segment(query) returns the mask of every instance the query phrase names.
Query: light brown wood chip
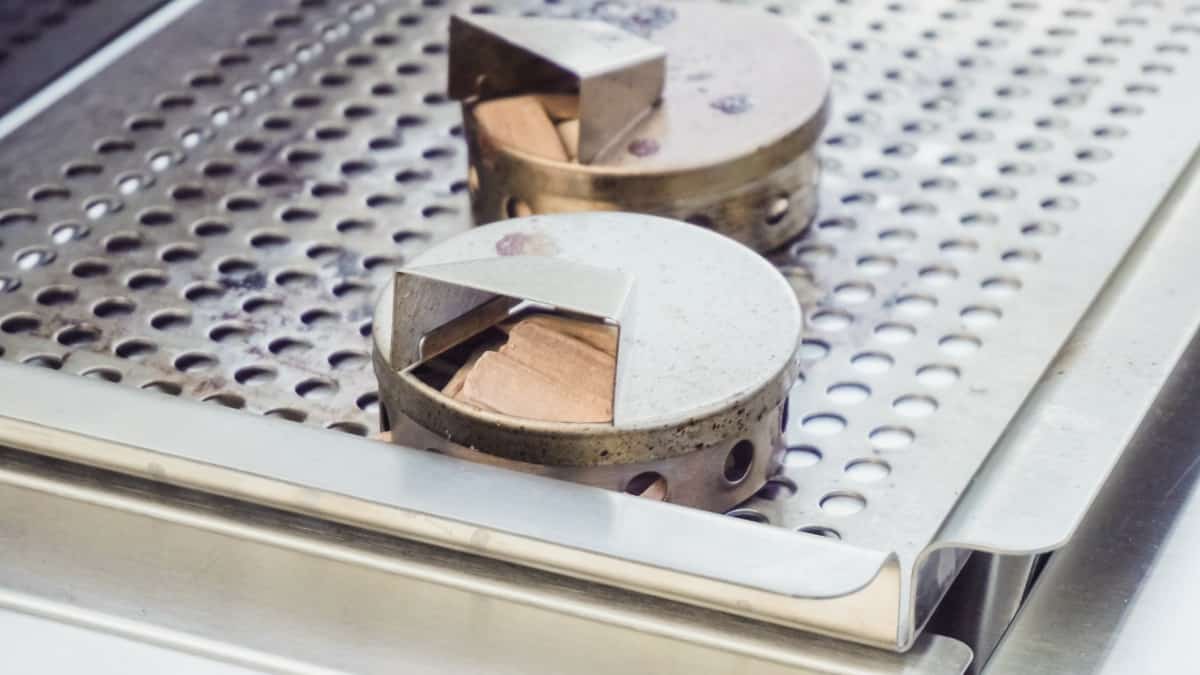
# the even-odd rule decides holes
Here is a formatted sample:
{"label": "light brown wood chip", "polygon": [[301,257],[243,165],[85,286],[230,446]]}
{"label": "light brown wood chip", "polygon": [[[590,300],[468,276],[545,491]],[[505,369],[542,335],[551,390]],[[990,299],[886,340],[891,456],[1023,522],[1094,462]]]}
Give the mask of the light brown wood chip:
{"label": "light brown wood chip", "polygon": [[615,326],[593,321],[586,321],[548,314],[533,314],[521,318],[517,321],[504,322],[496,327],[508,333],[517,323],[543,326],[549,329],[569,336],[586,343],[599,350],[615,358],[617,352],[618,332]]}
{"label": "light brown wood chip", "polygon": [[575,161],[578,159],[579,149],[580,123],[578,119],[559,122],[555,125],[562,144],[570,160]]}
{"label": "light brown wood chip", "polygon": [[442,393],[452,397],[456,397],[463,387],[466,377],[483,354],[497,346],[494,344],[482,345],[475,351],[471,355],[461,368],[459,368],[443,388]]}
{"label": "light brown wood chip", "polygon": [[551,119],[557,122],[579,118],[579,96],[572,94],[538,94],[537,98]]}
{"label": "light brown wood chip", "polygon": [[584,396],[600,399],[608,398],[610,402],[616,363],[614,357],[570,336],[535,323],[521,321],[510,332],[509,339],[500,352],[558,382],[569,384],[570,389]]}
{"label": "light brown wood chip", "polygon": [[559,422],[600,423],[611,420],[611,400],[606,400],[572,386],[570,382],[556,379],[502,352],[488,352],[482,356],[468,375],[459,396],[460,400],[510,416]]}
{"label": "light brown wood chip", "polygon": [[568,156],[554,124],[536,96],[520,96],[492,100],[481,103],[474,108],[474,115],[482,132],[498,143],[537,156],[559,161],[568,161]]}
{"label": "light brown wood chip", "polygon": [[509,339],[499,350],[489,350],[474,356],[455,375],[445,389],[446,394],[480,408],[518,417],[558,422],[597,423],[611,422],[615,380],[616,328],[593,323],[560,317],[536,315],[506,325]]}

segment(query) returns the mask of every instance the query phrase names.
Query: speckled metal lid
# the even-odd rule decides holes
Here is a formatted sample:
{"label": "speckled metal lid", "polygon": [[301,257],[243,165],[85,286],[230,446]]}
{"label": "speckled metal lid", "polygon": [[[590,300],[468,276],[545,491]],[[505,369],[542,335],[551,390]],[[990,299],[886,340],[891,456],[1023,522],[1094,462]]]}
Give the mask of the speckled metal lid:
{"label": "speckled metal lid", "polygon": [[612,7],[618,3],[601,3],[584,16],[614,21],[666,49],[667,76],[661,104],[630,132],[626,141],[599,158],[595,165],[634,168],[647,171],[683,170],[726,162],[800,134],[810,146],[824,124],[822,111],[830,95],[831,68],[811,38],[784,22],[753,9],[711,4],[648,4],[614,16]]}

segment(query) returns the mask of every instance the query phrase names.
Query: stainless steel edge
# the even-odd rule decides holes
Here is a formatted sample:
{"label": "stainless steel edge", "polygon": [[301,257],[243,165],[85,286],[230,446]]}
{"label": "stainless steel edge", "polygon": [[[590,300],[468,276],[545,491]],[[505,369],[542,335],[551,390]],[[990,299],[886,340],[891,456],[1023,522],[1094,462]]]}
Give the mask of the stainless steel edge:
{"label": "stainless steel edge", "polygon": [[959,546],[1002,553],[1025,554],[1053,550],[1067,541],[1155,401],[1200,326],[1200,291],[1190,259],[1200,251],[1200,157],[1194,158],[1145,231],[1012,423],[939,535],[936,546]]}
{"label": "stainless steel edge", "polygon": [[1027,601],[984,671],[988,675],[1054,675],[1194,672],[1195,668],[1194,636],[1200,597],[1194,574],[1200,562],[1200,492],[1197,487],[1200,446],[1200,427],[1196,423],[1200,389],[1200,340],[1193,340],[1092,506],[1070,541],[1050,558]]}
{"label": "stainless steel edge", "polygon": [[971,653],[959,643],[939,636],[927,635],[906,655],[870,649],[447,550],[12,451],[0,450],[0,598],[0,606],[235,664],[283,672],[488,672],[499,673],[726,672],[900,675],[958,675],[967,666]]}
{"label": "stainless steel edge", "polygon": [[598,489],[508,471],[331,432],[324,432],[94,381],[0,363],[0,444],[168,483],[187,486],[538,567],[823,632],[832,632],[870,643],[892,645],[896,631],[899,574],[891,557],[845,544]]}
{"label": "stainless steel edge", "polygon": [[[261,671],[132,639],[83,624],[57,620],[65,611],[58,606],[28,598],[22,597],[14,601],[0,600],[0,629],[6,637],[5,666],[15,672],[87,672],[93,675],[126,675],[131,672],[146,673],[170,672],[176,675],[247,675]],[[18,611],[11,608],[16,602],[30,611]],[[70,644],[70,649],[54,648]],[[1,590],[0,596],[12,596]]]}
{"label": "stainless steel edge", "polygon": [[[1181,263],[1181,257],[1200,248],[1200,160],[1194,157],[1127,257],[1022,408],[927,552],[951,549],[967,549],[995,553],[1001,560],[1055,550],[1070,540],[1114,466],[1130,448],[1130,442],[1147,416],[1153,416],[1157,401],[1200,326],[1200,293],[1189,265]],[[974,597],[981,623],[1004,627],[1015,615],[1020,586],[1006,597]],[[992,630],[987,645],[973,644],[974,649],[987,651],[1003,631]],[[913,625],[921,626],[929,617],[914,604]]]}
{"label": "stainless steel edge", "polygon": [[[791,425],[792,440],[821,450],[819,465],[788,467],[795,495],[752,505],[777,525],[836,528],[850,545],[717,523],[561,486],[532,488],[508,475],[482,479],[470,468],[394,459],[370,444],[210,415],[208,410],[129,396],[85,382],[4,368],[4,403],[26,412],[30,387],[53,399],[29,417],[8,420],[8,437],[40,452],[324,515],[459,547],[757,615],[799,612],[804,605],[790,600],[784,613],[771,597],[732,593],[743,584],[803,595],[845,596],[849,611],[832,619],[851,637],[906,645],[919,621],[898,624],[897,590],[934,534],[969,516],[963,491],[1032,384],[1143,223],[1146,214],[1194,148],[1196,90],[1183,80],[1197,64],[1163,7],[1145,8],[1142,23],[1110,36],[1123,15],[1116,8],[1060,18],[1057,7],[996,7],[954,12],[931,3],[896,12],[864,32],[859,9],[796,5],[784,9],[812,22],[844,70],[837,95],[860,104],[834,123],[825,153],[827,208],[812,237],[786,257],[792,268],[805,264],[825,288],[866,289],[867,304],[837,296],[814,298],[814,333],[825,342],[825,362],[812,365],[792,407],[796,420],[840,418],[847,431],[834,439],[819,435],[819,425]],[[162,87],[180,87],[179,76],[218,46],[210,37],[265,22],[269,10],[291,6],[275,2],[211,4],[178,20],[178,33],[154,36],[152,58],[123,60],[4,143],[5,157],[38,157],[39,163],[5,162],[0,174],[13,204],[24,205],[27,188],[61,174],[61,163],[88,151],[98,136],[114,133]],[[387,20],[418,16],[401,48],[425,67],[383,117],[392,132],[395,113],[413,107],[436,121],[436,129],[412,131],[401,151],[406,170],[350,179],[325,161],[311,176],[344,179],[355,203],[380,184],[405,192],[404,218],[423,223],[422,207],[449,217],[419,234],[443,233],[460,224],[445,186],[462,167],[458,159],[417,160],[424,148],[444,157],[456,121],[431,97],[441,78],[437,37],[452,2],[441,8],[402,5]],[[126,215],[99,223],[91,240],[51,248],[41,225],[81,216],[79,197],[112,189],[111,176],[148,160],[141,154],[105,163],[104,176],[75,178],[69,204],[37,207],[39,227],[9,230],[6,252],[35,244],[60,255],[58,267],[30,271],[4,311],[45,310],[54,329],[90,316],[30,305],[84,249],[94,251]],[[149,139],[175,147],[200,120],[219,148],[319,69],[335,65],[333,50],[314,57],[289,39],[283,56],[302,76],[255,103],[251,114],[221,131],[210,128],[206,112],[231,102],[229,90],[195,94],[205,113],[176,116]],[[153,385],[151,369],[98,350],[67,348],[51,335],[6,335],[6,359],[58,359],[76,370],[106,364],[135,386]],[[872,434],[900,425],[896,402],[932,395],[916,375],[922,366],[950,363],[965,375],[950,391],[937,393],[935,418],[901,422],[921,440],[900,452],[872,447]],[[211,397],[211,374],[184,376],[174,358],[200,344],[212,349],[201,329],[165,338],[156,367],[188,382],[188,395]],[[183,226],[247,183],[204,182],[214,199],[177,208],[172,243],[192,243]],[[182,274],[160,293],[148,291],[136,317],[118,328],[148,334],[150,312],[178,305]],[[209,156],[202,147],[158,186],[130,199],[126,213],[165,202],[167,186]],[[303,399],[290,380],[232,399],[265,413],[270,399]],[[988,344],[971,362],[943,351],[941,341],[970,329]],[[337,398],[313,409],[352,414],[361,432],[374,415],[352,404],[359,391],[343,386]],[[855,409],[820,395],[848,381],[870,383],[870,399]],[[854,464],[886,457],[890,479],[860,486],[849,471]],[[980,287],[990,274],[1019,274],[1013,298],[995,301]],[[884,346],[875,329],[899,318],[912,323],[909,346]],[[328,160],[349,158],[379,128],[357,121],[347,146],[329,150]],[[909,294],[927,266],[953,271],[950,287]],[[1045,217],[1061,221],[1061,236],[1047,244],[1025,234],[1024,223]],[[440,187],[395,187],[410,165],[431,168]],[[958,570],[955,548],[946,554],[929,596],[936,599]],[[663,530],[678,522],[697,524],[696,541],[668,540],[679,551],[665,550]],[[855,361],[882,350],[892,374],[861,372]],[[853,517],[825,510],[826,498],[850,496],[862,507]],[[238,222],[238,245],[211,246],[208,256],[246,250],[241,231],[273,215]],[[687,578],[647,574],[646,561],[687,566]],[[496,485],[519,493],[512,512],[492,507]],[[159,265],[155,243],[123,258],[140,266]],[[295,118],[304,129],[341,108],[327,104]],[[1052,524],[1014,542],[1049,541],[1064,530]],[[358,337],[362,327],[343,320],[330,335]],[[864,183],[866,173],[894,174],[894,186]],[[991,328],[968,325],[971,313],[1000,318]],[[324,292],[287,290],[288,299],[306,303]],[[81,286],[85,295],[122,287],[93,281]],[[209,280],[211,258],[186,271]],[[272,208],[294,200],[256,192]],[[867,595],[888,608],[866,617]],[[1087,456],[1091,471],[1105,471],[1105,457]],[[405,501],[420,481],[424,503]],[[339,197],[327,209],[343,214],[349,202]],[[127,427],[112,433],[114,406]],[[903,575],[887,560],[893,550],[905,566]],[[892,261],[881,273],[860,261]],[[288,378],[311,363],[282,366]],[[242,353],[221,363],[230,376]],[[204,309],[195,328],[222,311]],[[907,317],[902,300],[928,317]],[[517,532],[461,522],[513,525]],[[142,414],[159,426],[147,438]],[[451,508],[431,517],[416,507]],[[346,35],[367,37],[361,22]],[[976,18],[982,33],[962,23]],[[298,246],[288,253],[306,264]]]}

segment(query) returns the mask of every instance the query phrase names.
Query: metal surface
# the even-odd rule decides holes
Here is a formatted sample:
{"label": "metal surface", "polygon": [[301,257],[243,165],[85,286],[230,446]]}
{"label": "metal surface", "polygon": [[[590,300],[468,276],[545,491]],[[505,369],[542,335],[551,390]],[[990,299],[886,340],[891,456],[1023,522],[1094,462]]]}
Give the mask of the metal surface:
{"label": "metal surface", "polygon": [[970,647],[974,657],[968,673],[977,675],[982,665],[986,663],[1017,613],[1033,578],[1037,557],[1030,555],[1017,556],[974,552],[926,627],[927,632],[952,636]]}
{"label": "metal surface", "polygon": [[[790,389],[802,321],[798,304],[784,279],[767,263],[746,248],[697,227],[648,216],[600,213],[529,217],[474,229],[427,251],[398,273],[399,281],[411,275],[483,291],[486,295],[508,295],[618,322],[620,329],[613,425],[633,429],[677,424],[688,418],[712,414],[766,387]],[[415,330],[407,313],[400,327],[377,325],[376,341],[382,347],[390,346],[395,368],[406,368],[414,362],[415,337],[442,322],[422,315]],[[510,255],[512,242],[531,241],[548,248],[547,255]],[[393,330],[414,331],[402,344],[391,339]],[[688,251],[688,259],[673,262],[666,258],[679,248]],[[461,315],[479,302],[446,310],[450,317]],[[582,287],[587,268],[593,269],[598,282]],[[665,446],[657,452],[674,455],[675,449]]]}
{"label": "metal surface", "polygon": [[[811,238],[779,260],[795,279],[810,275],[823,290],[803,296],[812,328],[807,379],[791,400],[789,489],[773,491],[751,506],[774,525],[840,535],[838,548],[815,537],[780,539],[804,552],[778,559],[825,568],[802,591],[826,596],[858,589],[875,577],[847,561],[898,559],[904,583],[929,546],[946,545],[912,588],[931,607],[957,570],[959,545],[1036,550],[1057,544],[1075,523],[1154,386],[1154,377],[1131,380],[1132,410],[1104,415],[1103,454],[1072,446],[1079,481],[1036,468],[1050,456],[1039,446],[1011,447],[1010,436],[977,476],[985,458],[1196,146],[1195,24],[1183,3],[1062,7],[1047,5],[875,4],[861,7],[819,2],[780,11],[817,29],[834,62],[839,111],[825,139],[824,211]],[[423,238],[466,227],[465,171],[454,108],[443,104],[442,30],[451,7],[346,8],[346,22],[323,26],[325,9],[304,9],[299,20],[264,14],[284,5],[264,2],[191,13],[0,145],[3,255],[23,263],[6,268],[0,341],[7,359],[50,365],[317,424],[364,433],[376,420],[363,331],[384,258],[410,254]],[[855,638],[906,645],[923,618],[903,606],[875,614],[888,626],[817,626]],[[1172,337],[1195,320],[1189,285],[1179,290],[1177,314],[1155,316],[1155,336]],[[152,186],[104,203],[91,197],[119,192],[114,180],[132,169],[156,179]],[[176,438],[198,460],[237,465],[227,450]],[[222,85],[204,76],[179,84],[191,68],[208,69],[215,56],[230,70]],[[707,571],[725,579],[741,570],[735,546]],[[213,38],[251,25],[265,26],[221,44],[237,51],[217,56]],[[108,142],[94,155],[96,139],[118,134],[135,140],[132,153]],[[90,237],[70,240],[79,229],[51,228],[62,221],[87,225]],[[740,523],[758,539],[787,533]],[[93,315],[96,307],[131,309],[127,317]],[[1000,522],[995,541],[970,524]],[[126,457],[103,457],[129,471],[146,472]],[[769,605],[741,599],[743,611],[770,613]],[[193,100],[152,93],[185,87]],[[564,505],[585,488],[561,486]],[[51,181],[70,191],[27,191]],[[661,538],[648,536],[637,551],[655,549]],[[336,446],[359,459],[361,443]],[[710,540],[710,522],[696,534]]]}
{"label": "metal surface", "polygon": [[[502,465],[622,491],[638,476],[651,471],[666,482],[667,501],[712,510],[726,511],[756,492],[778,469],[782,451],[782,406],[796,378],[802,316],[792,290],[772,266],[748,249],[714,233],[682,223],[643,215],[595,213],[528,217],[480,227],[435,246],[398,271],[393,291],[380,296],[374,320],[374,359],[383,401],[391,420],[401,414],[456,445],[452,454],[476,459],[467,447],[512,461]],[[434,329],[504,297],[531,302],[614,322],[619,329],[612,422],[603,424],[560,423],[505,416],[454,400],[421,380],[412,368],[422,362],[425,339]],[[415,447],[432,447],[394,432],[394,441]],[[729,458],[749,447],[745,460],[734,460],[735,475],[729,474]],[[671,264],[670,257],[676,250],[688,250],[689,258]]]}
{"label": "metal surface", "polygon": [[1145,417],[1153,413],[1154,402],[1200,327],[1194,276],[1180,252],[1200,250],[1200,219],[1200,157],[1194,158],[1141,237],[1012,423],[939,535],[939,546],[977,548],[1007,554],[1050,551],[1066,542]]}
{"label": "metal surface", "polygon": [[260,671],[140,642],[127,638],[15,610],[0,609],[0,628],[6,636],[6,667],[15,672],[87,672],[99,675],[124,675],[131,673],[170,672],[179,675],[246,675]]}
{"label": "metal surface", "polygon": [[18,104],[72,65],[103,45],[144,15],[163,4],[166,0],[94,0],[87,2],[72,0],[0,0],[0,114]]}
{"label": "metal surface", "polygon": [[[530,213],[622,210],[666,216],[711,228],[761,251],[777,248],[804,231],[815,213],[818,166],[814,145],[826,121],[830,83],[830,66],[810,37],[755,10],[699,3],[576,3],[546,6],[540,11],[554,17],[605,21],[666,47],[668,66],[661,102],[595,161],[565,162],[543,157],[490,136],[474,115],[473,102],[465,102],[464,113],[472,174],[469,183],[476,223],[484,223]],[[529,32],[540,31],[538,39],[557,42],[540,18],[529,25]],[[639,90],[661,87],[643,72],[633,84]],[[536,82],[525,82],[518,93],[537,93]],[[476,48],[463,46],[464,59],[475,58]],[[586,132],[588,110],[582,109],[580,120]]]}
{"label": "metal surface", "polygon": [[[147,651],[175,653],[159,672],[177,672],[200,657],[273,672],[502,673],[537,674],[640,672],[902,675],[959,675],[971,657],[968,649],[949,639],[928,635],[907,654],[899,655],[813,637],[518,567],[203,495],[0,451],[0,542],[0,607],[154,645],[126,647],[129,673]],[[71,641],[70,648],[87,648],[89,644]],[[42,665],[58,659],[46,654]]]}
{"label": "metal surface", "polygon": [[[1013,436],[1038,442],[1017,447],[1055,449],[1061,460],[1040,470],[1051,472],[1063,492],[1083,490],[1092,483],[1088,465],[1073,461],[1074,452],[1095,452],[1115,439],[1129,446],[1066,546],[1052,555],[1027,602],[985,670],[986,674],[1185,672],[1195,660],[1186,634],[1197,602],[1192,581],[1196,562],[1197,502],[1194,482],[1198,442],[1194,413],[1200,374],[1197,368],[1199,322],[1193,320],[1184,325],[1161,321],[1162,317],[1185,313],[1195,307],[1195,278],[1180,254],[1200,249],[1200,162],[1194,160],[1187,175],[1113,282],[1119,292],[1107,294],[1084,327],[1088,331],[1065,351]],[[1057,527],[1075,526],[1054,512],[1052,503],[1017,504],[1004,487],[1033,470],[1033,461],[1016,454],[1010,464],[985,471],[991,500],[1004,501],[1014,520],[1040,518]],[[996,522],[983,500],[978,528]],[[1045,534],[1066,537],[1051,527]],[[958,532],[974,532],[959,524]]]}
{"label": "metal surface", "polygon": [[488,17],[465,14],[453,16],[450,25],[449,95],[459,100],[529,92],[570,91],[579,95],[579,160],[589,164],[620,139],[649,112],[661,95],[666,75],[665,49],[620,28],[598,21],[572,21],[503,17]]}
{"label": "metal surface", "polygon": [[1194,668],[1193,629],[1200,599],[1194,579],[1200,552],[1200,495],[1195,488],[1200,447],[1200,427],[1196,426],[1197,403],[1200,399],[1200,343],[1193,343],[1109,480],[1074,538],[1051,558],[1016,621],[986,669],[988,675],[1011,673],[1068,675],[1076,673],[1187,672]]}
{"label": "metal surface", "polygon": [[813,631],[847,635],[882,646],[892,646],[901,581],[892,555],[631,496],[519,473],[295,425],[55,373],[0,362],[0,445],[376,530],[396,536],[561,573],[643,593]]}

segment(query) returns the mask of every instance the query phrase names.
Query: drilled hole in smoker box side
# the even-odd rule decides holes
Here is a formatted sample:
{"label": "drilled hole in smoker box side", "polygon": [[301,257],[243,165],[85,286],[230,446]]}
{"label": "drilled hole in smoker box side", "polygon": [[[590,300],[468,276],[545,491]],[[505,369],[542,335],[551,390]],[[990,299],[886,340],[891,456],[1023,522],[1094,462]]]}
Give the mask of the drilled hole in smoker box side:
{"label": "drilled hole in smoker box side", "polygon": [[666,478],[656,472],[648,471],[636,475],[626,483],[625,492],[631,494],[661,501],[666,500],[668,493],[668,484]]}
{"label": "drilled hole in smoker box side", "polygon": [[728,512],[726,515],[743,520],[761,524],[768,524],[769,520],[766,515],[756,510],[748,508],[739,508]]}
{"label": "drilled hole in smoker box side", "polygon": [[723,475],[726,481],[731,484],[737,484],[743,481],[749,474],[754,458],[754,444],[748,440],[741,440],[733,446],[726,458],[723,470]]}

